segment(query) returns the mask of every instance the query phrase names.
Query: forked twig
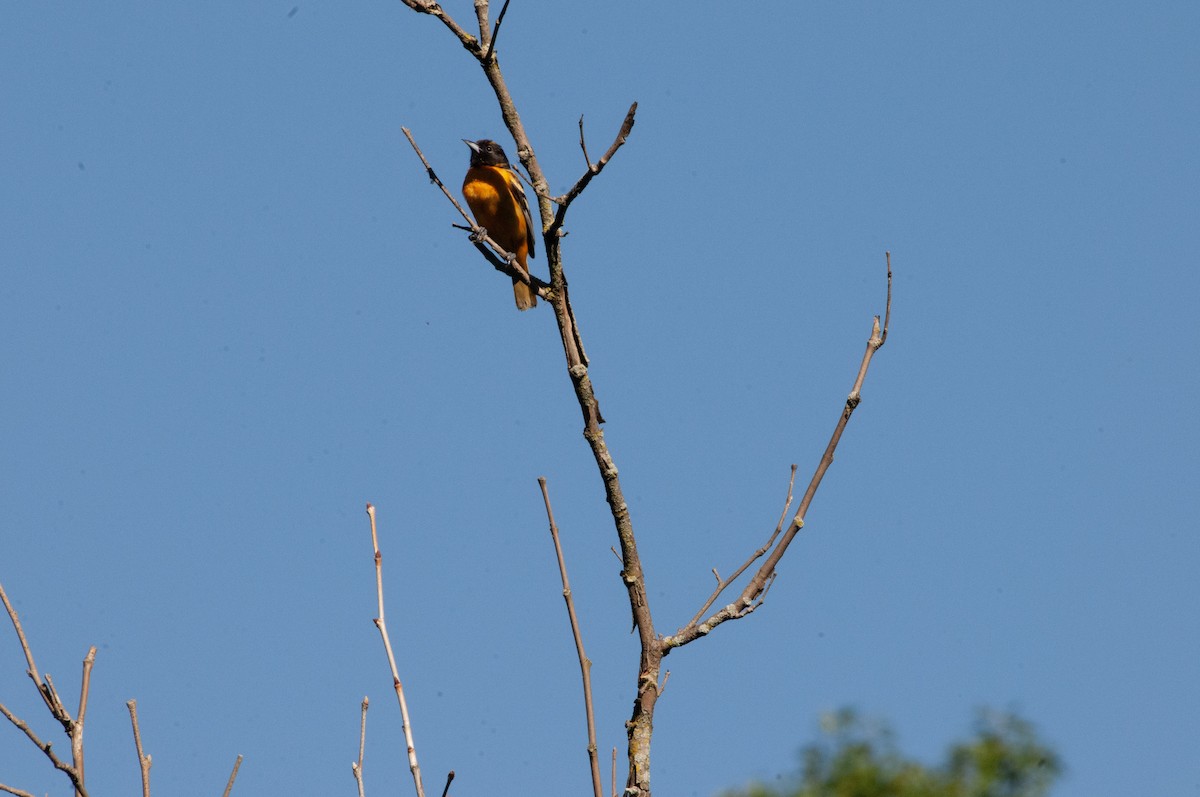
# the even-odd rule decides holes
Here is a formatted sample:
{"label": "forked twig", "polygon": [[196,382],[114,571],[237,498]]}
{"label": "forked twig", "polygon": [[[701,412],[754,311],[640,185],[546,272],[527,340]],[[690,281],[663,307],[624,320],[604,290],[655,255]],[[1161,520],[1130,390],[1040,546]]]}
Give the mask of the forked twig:
{"label": "forked twig", "polygon": [[[620,147],[624,145],[634,125],[638,103],[633,102],[627,112],[616,138],[602,157],[593,164],[588,158],[588,167],[585,172],[565,194],[558,197],[547,197],[559,206],[553,222],[547,231],[547,236],[557,235],[563,224],[567,210],[574,199],[579,196],[595,176],[601,172]],[[583,143],[582,116],[580,120],[581,147]]]}
{"label": "forked twig", "polygon": [[492,60],[496,41],[498,34],[509,4],[509,0],[505,0],[492,32],[488,40],[487,48],[481,60],[486,63]]}
{"label": "forked twig", "polygon": [[393,678],[393,684],[401,713],[403,730],[406,742],[409,767],[413,778],[418,797],[425,797],[421,775],[413,740],[411,724],[405,696],[397,668],[395,658],[388,634],[384,613],[382,569],[382,557],[378,542],[375,507],[368,502],[366,509],[370,522],[376,577],[378,609],[378,617],[373,621],[380,632]]}
{"label": "forked twig", "polygon": [[587,750],[593,783],[594,797],[603,797],[603,793],[596,737],[590,672],[592,663],[586,655],[573,599],[558,530],[553,514],[547,486],[547,480],[543,477],[537,478],[544,501],[549,527],[555,550],[563,588],[562,591],[577,652],[583,684],[588,741]]}
{"label": "forked twig", "polygon": [[9,600],[2,584],[0,584],[0,597],[16,633],[27,663],[27,673],[51,714],[62,726],[71,742],[73,765],[66,764],[53,753],[51,742],[42,742],[26,723],[0,703],[0,712],[44,753],[54,767],[68,776],[78,797],[87,797],[83,774],[83,721],[85,717],[90,684],[90,675],[97,649],[93,645],[84,659],[78,720],[72,719],[57,692],[49,675],[42,676],[35,663],[31,647],[26,637],[17,612]]}

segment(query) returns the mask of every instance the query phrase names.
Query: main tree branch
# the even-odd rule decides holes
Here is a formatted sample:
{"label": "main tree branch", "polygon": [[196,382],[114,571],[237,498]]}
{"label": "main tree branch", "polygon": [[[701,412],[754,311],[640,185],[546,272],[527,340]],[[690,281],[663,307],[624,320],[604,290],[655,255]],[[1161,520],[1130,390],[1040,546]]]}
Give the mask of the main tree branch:
{"label": "main tree branch", "polygon": [[[671,637],[659,637],[655,631],[629,509],[624,497],[618,470],[605,439],[602,417],[577,322],[570,303],[561,245],[567,211],[627,140],[635,121],[637,103],[631,104],[618,134],[604,155],[594,163],[589,159],[580,118],[580,145],[588,168],[564,195],[553,197],[501,71],[496,42],[508,4],[507,0],[494,28],[489,25],[489,0],[474,0],[479,36],[470,35],[435,3],[418,0],[402,0],[409,8],[439,18],[476,60],[494,92],[504,123],[517,146],[517,156],[527,171],[537,199],[550,280],[548,287],[515,268],[507,252],[503,268],[485,245],[486,235],[472,223],[473,241],[495,266],[535,286],[553,309],[571,383],[583,418],[583,435],[596,462],[620,544],[621,577],[626,588],[640,648],[636,695],[631,716],[627,723],[629,768],[625,797],[648,797],[650,793],[649,758],[655,704],[662,690],[659,678],[663,657],[675,648],[695,640],[722,622],[747,615],[759,606],[776,575],[776,565],[804,523],[804,516],[826,471],[852,412],[861,399],[861,388],[874,353],[885,342],[890,319],[891,275],[889,258],[887,308],[882,329],[877,316],[857,378],[830,442],[790,524],[784,529],[783,518],[765,545],[757,551],[728,579],[717,578],[716,590],[692,620]],[[764,555],[765,559],[734,602],[701,620],[727,588]],[[791,484],[784,516],[791,505]]]}

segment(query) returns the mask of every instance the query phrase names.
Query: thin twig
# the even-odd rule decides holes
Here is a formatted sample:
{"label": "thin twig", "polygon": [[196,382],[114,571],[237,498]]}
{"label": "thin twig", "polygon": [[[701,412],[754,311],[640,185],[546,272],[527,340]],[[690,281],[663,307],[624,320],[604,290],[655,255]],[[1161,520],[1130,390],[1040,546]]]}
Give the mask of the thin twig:
{"label": "thin twig", "polygon": [[498,34],[509,4],[509,0],[505,0],[492,32],[488,39],[487,48],[481,60],[485,63],[492,62],[495,45]]}
{"label": "thin twig", "polygon": [[357,762],[352,762],[352,771],[357,785],[357,789],[359,797],[365,797],[364,792],[363,771],[365,748],[365,737],[367,713],[369,705],[369,700],[367,696],[364,696],[361,705],[360,738],[360,744]]}
{"label": "thin twig", "polygon": [[752,563],[763,556],[771,547],[776,539],[782,531],[788,510],[793,500],[793,490],[797,466],[792,464],[785,506],[774,531],[766,543],[754,552],[729,578],[722,580],[714,567],[713,572],[717,579],[717,585],[707,601],[693,617],[685,628],[694,626],[704,614],[708,611],[719,596],[728,586],[739,578]]}
{"label": "thin twig", "polygon": [[225,789],[223,793],[223,797],[229,797],[242,762],[243,760],[243,756],[239,754],[236,758],[235,763],[233,767]]}
{"label": "thin twig", "polygon": [[890,261],[890,251],[886,251],[885,256],[887,271],[887,297],[884,322],[882,330],[877,348],[881,347],[886,341],[890,324],[892,281],[892,271]]}
{"label": "thin twig", "polygon": [[545,477],[537,477],[544,501],[550,532],[554,545],[563,588],[562,591],[576,648],[582,676],[588,741],[587,752],[593,781],[594,797],[603,797],[603,789],[599,764],[596,737],[590,672],[591,662],[586,655],[574,604],[558,530],[553,514]]}
{"label": "thin twig", "polygon": [[612,749],[611,780],[612,788],[612,797],[617,797],[617,782],[616,778],[617,764],[617,749],[614,745]]}
{"label": "thin twig", "polygon": [[370,520],[372,542],[374,551],[378,607],[378,617],[373,621],[380,632],[393,678],[393,684],[401,713],[403,730],[406,742],[408,760],[418,797],[425,797],[406,700],[388,633],[384,613],[382,569],[382,557],[378,542],[375,507],[368,502],[366,510]]}
{"label": "thin twig", "polygon": [[27,669],[37,674],[37,670],[31,649],[26,638],[17,613],[15,609],[10,602],[2,584],[0,584],[0,601],[2,601],[17,634],[19,642],[27,662]]}
{"label": "thin twig", "polygon": [[447,777],[442,795],[442,797],[447,797],[451,784],[455,777],[455,774],[454,770],[450,770],[447,775]]}
{"label": "thin twig", "polygon": [[17,796],[18,797],[37,797],[29,792],[0,783],[0,790]]}
{"label": "thin twig", "polygon": [[136,700],[132,699],[126,703],[131,719],[134,739],[141,775],[143,797],[150,797],[150,791],[149,774],[152,763],[151,756],[144,754],[138,721]]}
{"label": "thin twig", "polygon": [[408,128],[402,126],[401,130],[425,167],[428,176],[431,182],[435,183],[473,229],[476,226],[467,211],[462,207],[440,179],[417,144]]}
{"label": "thin twig", "polygon": [[578,124],[579,128],[581,150],[585,159],[585,163],[588,171],[592,171],[593,165],[587,151],[584,135],[584,117],[581,113]]}

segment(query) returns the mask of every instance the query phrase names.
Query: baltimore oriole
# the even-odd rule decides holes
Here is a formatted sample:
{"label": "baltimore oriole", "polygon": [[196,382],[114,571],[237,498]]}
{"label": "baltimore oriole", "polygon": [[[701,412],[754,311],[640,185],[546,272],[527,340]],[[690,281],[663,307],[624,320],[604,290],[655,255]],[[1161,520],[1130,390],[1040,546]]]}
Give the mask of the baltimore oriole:
{"label": "baltimore oriole", "polygon": [[[470,163],[462,188],[463,194],[479,225],[486,229],[490,237],[506,251],[515,255],[517,261],[528,274],[527,257],[535,256],[534,229],[526,196],[517,172],[510,164],[501,146],[495,142],[487,139],[473,141],[463,140],[471,150]],[[514,277],[513,288],[516,305],[519,310],[527,310],[537,304],[536,290]]]}

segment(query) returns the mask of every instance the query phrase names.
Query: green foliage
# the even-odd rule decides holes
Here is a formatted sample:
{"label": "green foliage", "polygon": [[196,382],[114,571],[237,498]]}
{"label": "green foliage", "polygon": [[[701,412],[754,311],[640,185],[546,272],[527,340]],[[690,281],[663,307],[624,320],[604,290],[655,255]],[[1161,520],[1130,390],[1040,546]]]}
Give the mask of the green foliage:
{"label": "green foliage", "polygon": [[802,768],[796,780],[782,787],[755,783],[742,790],[726,792],[723,797],[1044,797],[1061,771],[1061,763],[1054,752],[1038,740],[1031,725],[1015,715],[986,711],[979,712],[972,739],[951,745],[941,766],[930,767],[900,755],[887,724],[865,721],[849,708],[821,717],[822,740],[801,750]]}

